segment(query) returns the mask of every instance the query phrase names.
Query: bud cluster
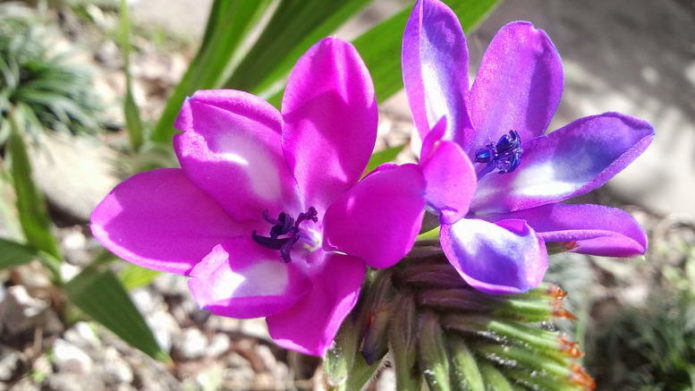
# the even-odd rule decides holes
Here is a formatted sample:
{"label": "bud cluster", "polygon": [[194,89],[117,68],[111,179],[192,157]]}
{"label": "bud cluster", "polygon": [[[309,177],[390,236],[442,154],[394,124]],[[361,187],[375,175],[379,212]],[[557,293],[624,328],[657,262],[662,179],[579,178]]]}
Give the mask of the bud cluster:
{"label": "bud cluster", "polygon": [[395,268],[374,272],[364,292],[362,301],[345,323],[327,358],[326,369],[330,382],[338,389],[360,389],[384,360],[394,366],[398,390],[421,390],[425,384],[431,390],[590,390],[595,389],[595,383],[577,361],[582,355],[577,343],[552,328],[552,321],[558,318],[576,319],[562,305],[566,293],[556,285],[544,284],[524,294],[493,296],[476,291],[466,284],[445,259],[439,248],[432,246],[419,246]]}

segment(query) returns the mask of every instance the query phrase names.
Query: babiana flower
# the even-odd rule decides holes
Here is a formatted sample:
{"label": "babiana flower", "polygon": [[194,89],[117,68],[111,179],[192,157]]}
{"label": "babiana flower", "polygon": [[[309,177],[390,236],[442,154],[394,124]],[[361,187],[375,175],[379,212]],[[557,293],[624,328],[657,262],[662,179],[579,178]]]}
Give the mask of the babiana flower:
{"label": "babiana flower", "polygon": [[348,43],[329,37],[316,44],[300,59],[290,75],[280,111],[262,99],[244,92],[231,90],[198,91],[185,102],[174,126],[183,132],[175,136],[174,146],[181,168],[159,169],[138,174],[121,183],[97,206],[90,219],[94,236],[107,248],[125,260],[144,267],[188,276],[190,292],[200,306],[218,315],[240,318],[265,317],[272,337],[280,346],[313,355],[323,355],[343,320],[356,303],[367,266],[381,268],[392,266],[410,250],[418,232],[424,209],[424,178],[416,165],[383,166],[361,179],[376,140],[377,108],[372,81],[356,50]]}
{"label": "babiana flower", "polygon": [[653,128],[646,122],[619,113],[606,113],[579,119],[553,132],[545,133],[560,101],[563,85],[563,70],[559,54],[548,36],[528,22],[513,22],[501,28],[485,52],[474,83],[469,88],[467,44],[461,26],[454,13],[439,0],[419,0],[407,24],[403,41],[402,64],[405,87],[416,127],[423,142],[420,165],[427,181],[428,207],[440,215],[441,225],[440,241],[444,252],[465,281],[476,289],[493,294],[526,292],[540,283],[547,268],[547,242],[573,252],[610,256],[631,256],[644,253],[648,244],[644,232],[629,214],[619,209],[596,205],[564,204],[560,202],[586,193],[604,184],[641,154],[654,138]]}

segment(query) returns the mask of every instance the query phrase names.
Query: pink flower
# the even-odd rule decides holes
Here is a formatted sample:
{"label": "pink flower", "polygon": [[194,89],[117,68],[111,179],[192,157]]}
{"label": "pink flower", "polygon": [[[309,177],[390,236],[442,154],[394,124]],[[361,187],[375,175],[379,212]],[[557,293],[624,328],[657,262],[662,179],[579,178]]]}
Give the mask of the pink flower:
{"label": "pink flower", "polygon": [[384,166],[360,180],[372,152],[376,136],[377,110],[372,81],[353,46],[337,39],[326,38],[310,49],[298,62],[290,76],[280,112],[264,100],[244,92],[228,90],[199,91],[185,102],[175,126],[184,132],[175,136],[174,147],[182,168],[160,169],[137,174],[116,187],[97,207],[91,217],[93,235],[112,252],[130,262],[148,268],[190,276],[189,289],[200,306],[219,315],[242,318],[266,317],[270,334],[279,345],[308,354],[322,355],[334,338],[340,324],[356,303],[366,267],[390,267],[409,251],[416,238],[424,207],[424,180],[416,165]]}
{"label": "pink flower", "polygon": [[493,39],[484,55],[474,83],[468,87],[468,53],[465,37],[455,14],[439,0],[420,0],[414,8],[404,33],[402,61],[405,87],[415,124],[423,141],[421,166],[427,182],[427,200],[430,208],[439,214],[442,223],[440,241],[447,258],[465,280],[476,289],[493,294],[525,292],[541,282],[547,267],[546,243],[553,243],[579,253],[615,256],[629,256],[644,253],[647,243],[645,234],[633,218],[622,210],[596,205],[560,204],[564,200],[584,194],[602,185],[638,157],[652,141],[655,132],[649,123],[617,113],[608,113],[579,119],[551,133],[545,133],[562,95],[563,73],[560,57],[548,36],[528,22],[514,22],[503,27]]}

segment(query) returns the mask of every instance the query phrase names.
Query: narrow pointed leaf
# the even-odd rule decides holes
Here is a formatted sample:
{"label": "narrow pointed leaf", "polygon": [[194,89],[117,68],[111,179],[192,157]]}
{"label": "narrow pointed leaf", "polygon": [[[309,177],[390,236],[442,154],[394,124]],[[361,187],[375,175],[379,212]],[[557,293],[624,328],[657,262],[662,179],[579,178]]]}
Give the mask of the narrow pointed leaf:
{"label": "narrow pointed leaf", "polygon": [[[402,80],[400,58],[403,32],[412,7],[408,7],[359,36],[353,42],[367,66],[373,79],[377,100],[383,102],[403,87]],[[459,0],[447,2],[459,18],[465,33],[473,30],[495,6],[500,0]],[[282,93],[281,91],[268,100],[272,103],[278,105],[281,99]]]}
{"label": "narrow pointed leaf", "polygon": [[57,241],[51,231],[51,223],[43,196],[33,182],[32,170],[25,143],[22,137],[22,129],[24,125],[24,120],[21,114],[23,110],[18,109],[10,113],[9,118],[11,129],[8,147],[11,163],[10,171],[16,193],[18,214],[21,226],[28,244],[37,249],[47,253],[57,259],[62,259]]}
{"label": "narrow pointed leaf", "polygon": [[374,153],[371,157],[366,168],[365,173],[368,173],[372,171],[382,164],[394,161],[397,156],[406,146],[406,144],[403,144],[391,147],[390,147],[378,152]]}
{"label": "narrow pointed leaf", "polygon": [[219,88],[227,77],[234,60],[238,56],[244,41],[274,1],[268,0],[215,0],[211,9],[202,43],[182,79],[168,100],[164,110],[150,137],[152,141],[168,144],[175,133],[173,126],[174,121],[186,96],[191,95],[195,90],[204,89]]}
{"label": "narrow pointed leaf", "polygon": [[130,70],[130,20],[127,0],[121,0],[120,5],[120,43],[123,60],[126,85],[126,90],[123,109],[132,150],[137,150],[142,146],[144,128],[138,107],[135,101],[132,89],[132,78]]}
{"label": "narrow pointed leaf", "polygon": [[133,264],[127,264],[125,268],[120,272],[118,276],[125,289],[130,290],[150,284],[160,273],[159,271],[143,268]]}
{"label": "narrow pointed leaf", "polygon": [[152,357],[167,362],[168,356],[158,345],[151,330],[138,310],[128,295],[125,289],[114,273],[109,270],[100,270],[96,267],[89,267],[65,285],[65,291],[72,302],[85,313],[131,345]]}
{"label": "narrow pointed leaf", "polygon": [[0,270],[2,269],[27,263],[39,257],[38,253],[32,248],[23,244],[9,240],[0,238]]}
{"label": "narrow pointed leaf", "polygon": [[229,79],[224,84],[225,88],[239,89],[266,96],[270,95],[269,91],[275,92],[281,88],[273,88],[275,84],[288,74],[293,65],[306,50],[322,38],[331,34],[352,16],[368,4],[370,0],[334,0],[330,1],[322,0],[290,0],[281,2],[262,34]]}

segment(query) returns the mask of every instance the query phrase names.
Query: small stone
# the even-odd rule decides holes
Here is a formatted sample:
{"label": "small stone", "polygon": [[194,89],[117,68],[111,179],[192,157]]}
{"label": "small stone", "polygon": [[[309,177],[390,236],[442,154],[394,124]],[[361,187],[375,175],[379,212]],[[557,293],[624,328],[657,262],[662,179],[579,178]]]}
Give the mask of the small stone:
{"label": "small stone", "polygon": [[35,328],[42,323],[43,319],[42,314],[49,306],[47,302],[31,297],[23,285],[18,285],[7,288],[4,296],[0,302],[0,329],[5,331],[10,335],[17,335]]}
{"label": "small stone", "polygon": [[147,321],[160,347],[165,351],[170,351],[172,347],[173,336],[180,333],[179,325],[173,317],[166,311],[156,311],[154,314],[147,316]]}
{"label": "small stone", "polygon": [[63,371],[88,374],[91,370],[93,365],[92,359],[81,349],[75,345],[62,339],[58,339],[54,342],[53,349],[54,361],[59,370]]}
{"label": "small stone", "polygon": [[69,281],[73,278],[78,275],[81,270],[80,268],[76,266],[66,262],[62,262],[59,267],[59,272],[61,277],[63,281]]}
{"label": "small stone", "polygon": [[225,334],[219,333],[213,336],[207,349],[207,354],[210,356],[215,357],[227,352],[231,345],[229,336]]}
{"label": "small stone", "polygon": [[22,364],[22,357],[21,352],[15,350],[4,346],[0,346],[0,382],[5,382],[11,380],[15,375],[20,368]]}
{"label": "small stone", "polygon": [[187,279],[182,276],[174,274],[161,274],[154,279],[152,285],[154,289],[163,294],[173,296],[185,296],[188,294]]}
{"label": "small stone", "polygon": [[64,337],[68,342],[72,343],[81,348],[98,348],[101,346],[101,342],[92,329],[92,327],[86,322],[78,322],[70,329],[66,331]]}
{"label": "small stone", "polygon": [[253,319],[245,319],[241,321],[241,332],[246,335],[270,341],[271,339],[268,333],[267,327],[266,323],[263,318],[255,318]]}
{"label": "small stone", "polygon": [[183,359],[194,359],[203,356],[206,351],[207,345],[207,339],[199,329],[191,328],[184,331],[180,338],[175,343],[176,350]]}
{"label": "small stone", "polygon": [[144,314],[148,314],[153,313],[158,310],[163,309],[163,302],[159,295],[155,295],[146,287],[142,288],[136,289],[131,292],[131,296],[134,302],[140,311]]}
{"label": "small stone", "polygon": [[104,381],[109,384],[131,383],[134,378],[133,372],[130,367],[120,355],[116,349],[112,347],[107,347],[104,352]]}

